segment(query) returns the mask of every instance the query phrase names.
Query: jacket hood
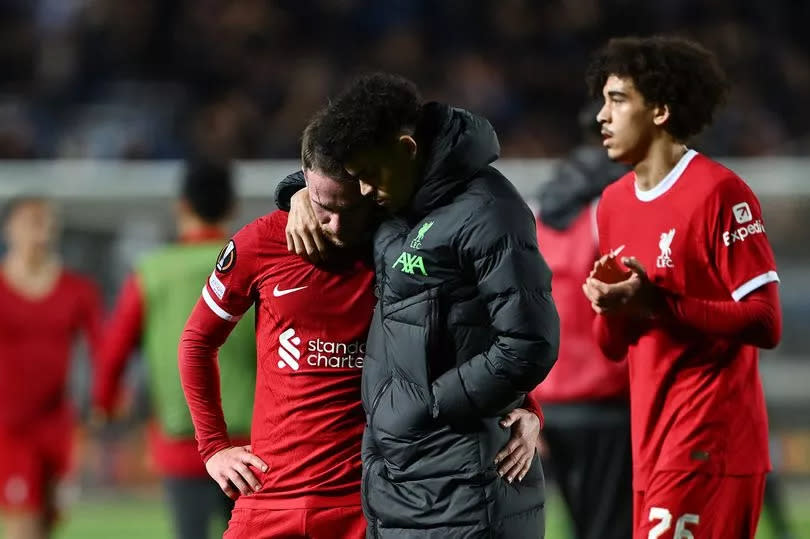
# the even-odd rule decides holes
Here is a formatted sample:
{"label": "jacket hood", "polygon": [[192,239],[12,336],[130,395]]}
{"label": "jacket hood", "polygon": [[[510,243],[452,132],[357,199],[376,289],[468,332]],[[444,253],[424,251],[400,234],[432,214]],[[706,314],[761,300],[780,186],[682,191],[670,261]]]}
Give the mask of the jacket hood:
{"label": "jacket hood", "polygon": [[410,212],[422,215],[441,205],[448,195],[455,192],[469,182],[476,173],[487,166],[499,157],[500,148],[496,133],[489,121],[464,110],[437,103],[426,103],[424,107],[421,120],[416,130],[415,137],[418,143],[426,148],[425,160],[421,180],[410,206]]}
{"label": "jacket hood", "polygon": [[623,165],[611,161],[602,148],[593,146],[581,146],[575,150],[571,156],[558,164],[555,168],[550,180],[542,186],[538,195],[540,209],[539,217],[543,224],[557,230],[565,230],[571,225],[584,208],[597,198],[607,186],[625,174],[629,169]]}

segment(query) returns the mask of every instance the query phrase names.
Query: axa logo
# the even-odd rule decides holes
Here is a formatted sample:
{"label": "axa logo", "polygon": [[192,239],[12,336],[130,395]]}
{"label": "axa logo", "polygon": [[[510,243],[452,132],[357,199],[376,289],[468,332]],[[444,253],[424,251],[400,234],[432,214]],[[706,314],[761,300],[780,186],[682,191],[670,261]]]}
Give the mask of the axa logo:
{"label": "axa logo", "polygon": [[752,220],[753,218],[749,205],[745,202],[741,202],[733,206],[732,209],[735,219],[739,224],[744,224]]}
{"label": "axa logo", "polygon": [[[305,362],[309,367],[336,369],[359,369],[363,367],[366,345],[364,341],[357,340],[349,343],[326,340],[318,338],[307,341],[306,346],[301,346],[302,342],[294,328],[289,328],[279,335],[279,353],[280,359],[277,364],[280,369],[290,368],[294,371],[298,371]],[[302,358],[302,351],[306,353],[306,357]]]}
{"label": "axa logo", "polygon": [[398,269],[404,273],[411,275],[414,275],[417,269],[424,277],[428,275],[425,268],[422,256],[412,254],[406,251],[403,251],[393,265],[391,268]]}
{"label": "axa logo", "polygon": [[418,232],[416,237],[412,240],[410,244],[411,248],[416,249],[420,249],[425,235],[434,224],[433,220],[422,224]]}
{"label": "axa logo", "polygon": [[754,222],[738,228],[734,230],[726,231],[722,234],[723,244],[727,247],[734,243],[744,241],[751,236],[765,233],[765,227],[759,219]]}
{"label": "axa logo", "polygon": [[288,367],[295,371],[299,371],[300,365],[299,360],[301,356],[301,352],[298,347],[301,343],[301,339],[296,334],[294,328],[289,328],[279,335],[279,347],[278,351],[281,358],[278,363],[278,367],[281,369]]}
{"label": "axa logo", "polygon": [[660,235],[659,245],[660,253],[656,261],[656,266],[659,268],[672,268],[674,265],[671,256],[672,252],[671,247],[676,230],[673,228],[666,232],[665,232]]}

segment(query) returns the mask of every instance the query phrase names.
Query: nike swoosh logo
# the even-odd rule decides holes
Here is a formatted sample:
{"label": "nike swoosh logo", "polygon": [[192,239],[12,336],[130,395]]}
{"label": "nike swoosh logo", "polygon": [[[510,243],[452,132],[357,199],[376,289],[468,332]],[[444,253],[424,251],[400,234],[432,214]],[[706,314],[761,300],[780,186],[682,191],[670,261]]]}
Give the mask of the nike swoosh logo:
{"label": "nike swoosh logo", "polygon": [[290,289],[283,290],[279,289],[279,285],[276,285],[273,291],[273,297],[279,297],[298,291],[305,289],[308,286],[304,286]]}

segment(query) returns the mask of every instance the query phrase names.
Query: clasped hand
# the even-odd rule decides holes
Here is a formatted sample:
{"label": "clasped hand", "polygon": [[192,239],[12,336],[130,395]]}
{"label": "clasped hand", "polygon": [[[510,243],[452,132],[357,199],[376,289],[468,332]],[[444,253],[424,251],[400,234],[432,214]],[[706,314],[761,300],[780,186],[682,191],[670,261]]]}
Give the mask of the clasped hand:
{"label": "clasped hand", "polygon": [[596,313],[608,315],[616,313],[637,314],[648,314],[651,309],[655,288],[650,282],[645,269],[641,263],[634,257],[623,257],[620,262],[629,270],[623,270],[619,265],[614,255],[609,254],[603,256],[595,262],[592,270],[582,287],[584,293]]}

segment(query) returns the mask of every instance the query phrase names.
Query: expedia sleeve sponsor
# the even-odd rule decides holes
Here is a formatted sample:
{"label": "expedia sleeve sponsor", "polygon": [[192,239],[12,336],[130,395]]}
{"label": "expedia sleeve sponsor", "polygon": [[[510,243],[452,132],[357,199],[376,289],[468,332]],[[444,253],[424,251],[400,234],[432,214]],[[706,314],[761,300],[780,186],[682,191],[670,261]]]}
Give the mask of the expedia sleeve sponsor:
{"label": "expedia sleeve sponsor", "polygon": [[727,247],[737,242],[743,242],[750,237],[756,235],[765,233],[765,228],[761,220],[757,219],[756,221],[734,229],[723,232],[722,237],[724,245]]}
{"label": "expedia sleeve sponsor", "polygon": [[768,240],[759,202],[748,186],[740,178],[732,178],[721,183],[715,193],[715,198],[708,206],[702,216],[705,221],[705,229],[711,231],[708,241],[708,256],[716,269],[718,276],[734,300],[738,301],[759,287],[778,280],[773,252]]}

